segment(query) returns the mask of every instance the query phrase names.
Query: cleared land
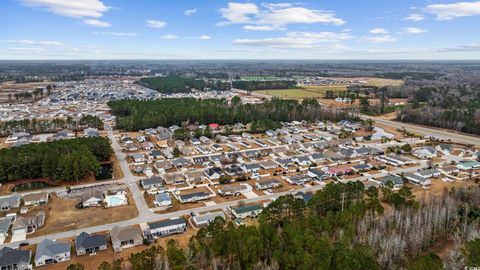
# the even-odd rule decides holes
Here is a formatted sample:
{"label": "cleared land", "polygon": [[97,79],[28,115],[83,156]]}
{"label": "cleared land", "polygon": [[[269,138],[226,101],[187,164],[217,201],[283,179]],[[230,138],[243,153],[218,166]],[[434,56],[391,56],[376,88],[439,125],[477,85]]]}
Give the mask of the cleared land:
{"label": "cleared land", "polygon": [[[281,98],[292,99],[317,98],[323,98],[326,92],[330,90],[336,92],[343,91],[347,90],[347,84],[335,84],[333,85],[326,85],[304,86],[294,89],[263,90],[255,91],[255,93],[264,94],[273,96]],[[379,87],[388,86],[399,86],[403,84],[403,80],[396,80],[380,78],[348,78],[351,80],[367,81],[366,85],[371,85]],[[336,79],[342,80],[345,78],[331,78]]]}

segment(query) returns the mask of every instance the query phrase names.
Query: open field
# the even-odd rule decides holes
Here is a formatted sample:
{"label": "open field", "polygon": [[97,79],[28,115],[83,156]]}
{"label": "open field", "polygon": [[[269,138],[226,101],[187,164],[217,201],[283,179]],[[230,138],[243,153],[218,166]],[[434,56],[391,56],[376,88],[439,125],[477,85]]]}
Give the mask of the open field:
{"label": "open field", "polygon": [[11,96],[12,101],[16,101],[14,96],[16,92],[17,93],[28,91],[32,91],[39,87],[43,88],[47,86],[50,82],[41,82],[21,83],[17,83],[10,81],[12,82],[6,82],[0,83],[0,103],[4,103],[9,102],[9,93]]}
{"label": "open field", "polygon": [[[255,91],[256,93],[270,95],[276,97],[288,99],[318,98],[323,98],[328,90],[331,90],[335,92],[344,91],[347,89],[348,84],[336,84],[334,85],[324,85],[302,86],[296,89],[286,89],[264,90]],[[380,78],[349,78],[352,80],[362,80],[367,81],[367,85],[371,85],[379,87],[388,86],[399,86],[403,84],[403,80],[396,80]],[[343,78],[331,78],[334,79],[345,79]]]}
{"label": "open field", "polygon": [[29,238],[55,233],[83,228],[116,222],[133,218],[139,214],[133,199],[129,193],[128,198],[129,205],[121,206],[110,208],[98,207],[94,208],[78,209],[74,206],[79,203],[81,199],[66,199],[57,197],[55,194],[51,194],[50,202],[45,206],[41,206],[34,208],[34,211],[41,210],[45,211],[46,215],[45,226],[28,235]]}

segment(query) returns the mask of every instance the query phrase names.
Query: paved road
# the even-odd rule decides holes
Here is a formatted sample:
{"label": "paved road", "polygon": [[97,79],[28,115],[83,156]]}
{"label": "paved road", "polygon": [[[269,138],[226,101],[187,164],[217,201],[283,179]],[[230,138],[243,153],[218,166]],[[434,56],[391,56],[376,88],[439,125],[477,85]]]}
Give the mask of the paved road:
{"label": "paved road", "polygon": [[473,135],[463,134],[428,127],[400,122],[396,121],[387,120],[375,117],[365,115],[361,115],[361,118],[374,120],[377,123],[396,128],[404,127],[408,131],[420,134],[427,136],[433,136],[438,139],[446,140],[450,140],[461,143],[466,144],[471,144],[480,145],[480,138]]}

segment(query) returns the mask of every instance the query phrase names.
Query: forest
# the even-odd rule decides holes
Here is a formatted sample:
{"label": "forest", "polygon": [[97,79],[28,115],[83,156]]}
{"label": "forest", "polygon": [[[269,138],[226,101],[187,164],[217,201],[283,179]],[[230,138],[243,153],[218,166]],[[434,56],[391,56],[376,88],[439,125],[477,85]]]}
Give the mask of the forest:
{"label": "forest", "polygon": [[103,121],[96,116],[86,115],[81,117],[77,122],[70,117],[64,119],[60,118],[50,119],[39,119],[35,118],[31,120],[29,119],[0,122],[0,136],[8,136],[16,132],[27,132],[31,134],[54,133],[65,129],[77,131],[82,130],[89,127],[94,128],[103,129]]}
{"label": "forest", "polygon": [[[223,125],[231,125],[237,123],[249,123],[255,121],[267,120],[277,122],[283,121],[304,120],[324,120],[337,121],[352,118],[347,112],[321,107],[317,101],[313,99],[306,99],[301,102],[290,100],[273,99],[262,104],[242,104],[238,102],[231,102],[231,105],[225,99],[207,99],[199,100],[192,98],[184,98],[168,99],[151,100],[147,101],[127,100],[112,101],[108,103],[112,112],[117,118],[116,120],[117,128],[132,131],[148,128],[162,126],[167,127],[172,125],[193,124],[204,124],[217,123]],[[259,129],[263,126],[272,126],[264,121],[256,125]]]}
{"label": "forest", "polygon": [[235,88],[249,91],[258,90],[281,89],[291,89],[296,87],[297,83],[296,81],[292,80],[280,80],[270,81],[240,80],[236,80],[232,82],[232,87]]}
{"label": "forest", "polygon": [[[434,197],[417,201],[409,188],[404,187],[395,192],[389,186],[378,189],[370,186],[367,190],[361,182],[330,183],[322,190],[318,191],[308,203],[291,195],[282,196],[269,204],[259,216],[258,225],[236,226],[232,223],[218,219],[198,231],[190,240],[186,247],[180,247],[175,240],[169,240],[165,246],[154,245],[142,252],[130,255],[127,260],[116,259],[113,263],[105,262],[100,265],[99,270],[128,269],[138,270],[163,269],[263,269],[274,270],[281,269],[349,269],[353,270],[398,269],[421,270],[462,269],[466,266],[480,266],[480,231],[479,227],[480,205],[480,187],[459,188],[444,192],[440,197]],[[435,252],[440,248],[445,247],[448,242],[450,247],[447,255],[440,256]],[[82,265],[71,265],[69,269],[82,269]],[[383,205],[387,205],[392,209],[387,212]]]}
{"label": "forest", "polygon": [[179,93],[189,93],[193,89],[200,90],[202,91],[207,89],[205,88],[210,88],[215,90],[224,91],[230,89],[230,83],[219,80],[209,80],[205,81],[201,79],[196,79],[178,76],[171,75],[164,77],[155,77],[141,78],[137,83],[148,88],[152,89],[164,94]]}
{"label": "forest", "polygon": [[100,161],[106,161],[110,159],[112,152],[108,139],[99,137],[93,137],[91,138],[78,138],[74,139],[40,143],[33,143],[17,147],[0,149],[0,183],[24,179],[47,178],[52,180],[69,181],[80,180],[93,175],[100,169]]}
{"label": "forest", "polygon": [[413,86],[409,85],[405,90],[412,90],[409,88],[414,88],[410,96],[412,106],[399,111],[397,115],[398,120],[406,122],[410,122],[460,131],[480,135],[480,82],[466,80],[462,83],[452,82],[447,83],[443,82],[424,82],[418,85]]}

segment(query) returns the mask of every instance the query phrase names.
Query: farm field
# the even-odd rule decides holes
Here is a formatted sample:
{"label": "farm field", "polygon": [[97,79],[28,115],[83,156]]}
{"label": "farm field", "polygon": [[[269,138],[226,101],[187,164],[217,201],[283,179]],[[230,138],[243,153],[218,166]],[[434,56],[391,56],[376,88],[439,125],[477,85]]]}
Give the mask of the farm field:
{"label": "farm field", "polygon": [[[348,85],[346,84],[338,84],[334,85],[322,85],[302,86],[296,89],[285,89],[265,90],[261,90],[255,91],[255,93],[273,96],[278,98],[293,99],[316,98],[323,98],[326,92],[330,90],[337,92],[346,90]],[[401,80],[396,80],[380,78],[350,78],[353,80],[362,80],[367,81],[367,85],[373,85],[378,87],[389,86],[400,86],[404,82]],[[343,79],[341,78],[332,78],[335,79]]]}

